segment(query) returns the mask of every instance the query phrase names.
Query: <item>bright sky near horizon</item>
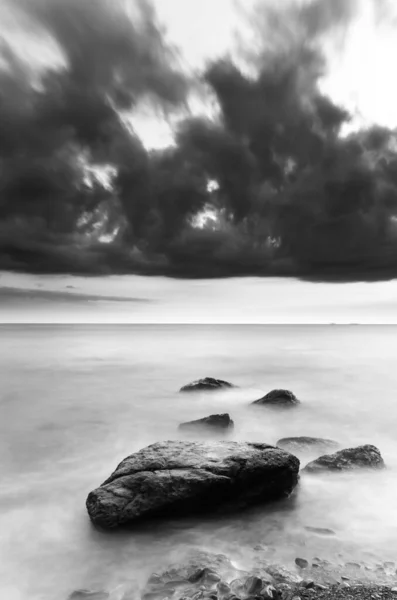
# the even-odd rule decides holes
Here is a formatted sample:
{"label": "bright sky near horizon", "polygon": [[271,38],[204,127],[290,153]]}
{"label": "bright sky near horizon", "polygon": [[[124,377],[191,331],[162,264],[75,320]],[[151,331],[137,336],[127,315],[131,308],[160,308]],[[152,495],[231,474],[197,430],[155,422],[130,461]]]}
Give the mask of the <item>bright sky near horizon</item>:
{"label": "bright sky near horizon", "polygon": [[397,324],[397,281],[369,283],[360,282],[344,283],[313,283],[287,278],[282,279],[253,277],[204,280],[179,280],[163,277],[133,276],[85,277],[61,275],[29,275],[2,272],[0,276],[0,324],[14,323],[63,324],[77,323],[82,324],[175,324],[179,323],[196,324],[342,324],[352,323],[369,324]]}

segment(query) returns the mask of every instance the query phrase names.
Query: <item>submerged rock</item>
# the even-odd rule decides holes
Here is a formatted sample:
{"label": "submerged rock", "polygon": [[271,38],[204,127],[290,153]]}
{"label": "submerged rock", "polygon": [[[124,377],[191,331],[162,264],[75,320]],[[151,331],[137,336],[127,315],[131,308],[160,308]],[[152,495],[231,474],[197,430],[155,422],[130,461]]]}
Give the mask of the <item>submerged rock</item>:
{"label": "submerged rock", "polygon": [[197,380],[186,385],[181,388],[179,392],[206,391],[218,391],[223,389],[227,389],[234,388],[234,385],[226,381],[219,379],[209,377],[205,377],[205,378]]}
{"label": "submerged rock", "polygon": [[265,444],[225,441],[209,443],[180,441],[169,441],[153,444],[128,457],[120,463],[115,471],[103,484],[88,495],[86,505],[91,521],[104,528],[114,528],[144,518],[159,516],[176,516],[214,510],[222,506],[235,509],[252,504],[276,500],[288,496],[297,484],[300,463],[296,457],[283,450]]}
{"label": "submerged rock", "polygon": [[295,437],[283,438],[277,441],[276,446],[280,447],[291,452],[318,450],[320,451],[335,450],[341,446],[337,441],[321,438],[301,436],[302,437]]}
{"label": "submerged rock", "polygon": [[335,531],[331,529],[327,528],[315,527],[309,526],[305,526],[305,529],[310,532],[315,533],[319,535],[324,535],[326,536],[331,535],[335,535]]}
{"label": "submerged rock", "polygon": [[183,423],[179,425],[179,429],[188,430],[204,429],[208,429],[225,430],[234,428],[234,423],[229,414],[215,414],[204,418],[188,422]]}
{"label": "submerged rock", "polygon": [[293,407],[299,404],[300,402],[298,399],[291,391],[282,389],[274,389],[266,394],[265,396],[251,403],[254,405],[265,405],[272,406],[289,407]]}
{"label": "submerged rock", "polygon": [[83,590],[76,590],[69,595],[68,600],[108,600],[110,596],[108,592],[101,591]]}
{"label": "submerged rock", "polygon": [[176,592],[179,599],[185,597],[192,598],[196,596],[210,598],[212,593],[218,598],[230,593],[231,589],[227,582],[239,575],[245,575],[245,573],[237,570],[226,556],[222,554],[214,554],[195,550],[187,553],[182,562],[170,565],[164,570],[157,574],[153,574],[149,579],[142,594],[143,600],[153,600],[165,598]]}
{"label": "submerged rock", "polygon": [[385,467],[383,459],[379,450],[374,445],[365,445],[354,448],[344,449],[333,454],[329,455],[324,455],[309,463],[302,471],[312,473],[328,471],[342,471],[358,469],[381,469]]}

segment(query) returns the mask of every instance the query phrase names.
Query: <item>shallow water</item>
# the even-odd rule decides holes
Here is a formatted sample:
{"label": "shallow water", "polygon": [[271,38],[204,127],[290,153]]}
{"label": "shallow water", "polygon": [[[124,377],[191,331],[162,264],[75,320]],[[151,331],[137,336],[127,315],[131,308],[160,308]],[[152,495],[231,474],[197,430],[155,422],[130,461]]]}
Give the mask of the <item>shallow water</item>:
{"label": "shallow water", "polygon": [[[0,597],[9,600],[65,600],[73,589],[85,587],[111,588],[136,580],[140,582],[162,562],[192,546],[227,552],[241,565],[249,565],[255,544],[271,545],[274,560],[290,565],[296,556],[365,561],[394,560],[397,546],[397,367],[397,327],[364,326],[169,326],[0,326],[0,532]],[[99,485],[125,456],[154,441],[188,436],[177,432],[178,423],[216,412],[229,412],[236,423],[231,439],[274,443],[283,436],[312,435],[336,439],[347,447],[369,442],[379,446],[389,469],[380,473],[303,478],[295,495],[286,502],[215,519],[210,517],[151,524],[129,533],[100,533],[91,526],[85,510],[86,493]],[[290,388],[303,401],[299,408],[288,413],[249,408],[249,403],[274,387]],[[208,374],[239,384],[239,389],[213,394],[182,395],[176,392],[184,383]],[[306,530],[306,526],[334,529],[334,536],[320,536]]]}

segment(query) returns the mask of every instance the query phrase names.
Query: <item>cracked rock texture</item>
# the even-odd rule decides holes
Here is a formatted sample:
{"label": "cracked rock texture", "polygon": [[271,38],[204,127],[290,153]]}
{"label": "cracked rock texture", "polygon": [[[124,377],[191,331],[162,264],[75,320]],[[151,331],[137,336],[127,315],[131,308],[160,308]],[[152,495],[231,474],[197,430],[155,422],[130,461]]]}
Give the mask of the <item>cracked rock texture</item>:
{"label": "cracked rock texture", "polygon": [[144,518],[162,516],[176,516],[214,510],[221,507],[238,508],[251,504],[272,501],[288,496],[298,482],[299,459],[283,450],[266,444],[225,441],[210,443],[175,441],[167,441],[151,445],[124,459],[113,473],[103,484],[88,495],[86,505],[91,521],[103,528],[115,528]]}

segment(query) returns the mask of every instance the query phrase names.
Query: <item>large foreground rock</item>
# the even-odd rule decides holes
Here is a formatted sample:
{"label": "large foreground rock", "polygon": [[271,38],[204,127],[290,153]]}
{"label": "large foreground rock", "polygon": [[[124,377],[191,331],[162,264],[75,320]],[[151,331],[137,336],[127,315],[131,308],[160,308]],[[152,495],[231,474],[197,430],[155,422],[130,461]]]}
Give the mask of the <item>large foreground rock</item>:
{"label": "large foreground rock", "polygon": [[291,391],[282,389],[274,389],[266,394],[265,396],[251,403],[254,405],[274,406],[286,408],[293,407],[297,406],[300,402],[298,399]]}
{"label": "large foreground rock", "polygon": [[180,392],[206,391],[218,391],[223,389],[227,389],[234,388],[234,385],[226,381],[209,377],[205,377],[205,378],[192,382],[184,386],[180,390]]}
{"label": "large foreground rock", "polygon": [[354,448],[344,449],[330,455],[324,455],[309,463],[302,471],[313,473],[328,471],[344,471],[358,469],[381,469],[385,467],[383,459],[379,450],[374,445],[365,445]]}
{"label": "large foreground rock", "polygon": [[298,481],[299,460],[285,451],[265,444],[221,441],[212,443],[169,441],[151,445],[128,457],[120,463],[115,472],[98,488],[89,494],[86,503],[89,516],[94,523],[104,528],[114,528],[145,518],[156,516],[174,516],[213,510],[221,506],[237,507],[276,500],[289,495]]}
{"label": "large foreground rock", "polygon": [[234,423],[229,414],[219,414],[211,415],[207,417],[200,419],[179,424],[179,429],[184,430],[192,431],[199,430],[220,431],[224,431],[234,429]]}

